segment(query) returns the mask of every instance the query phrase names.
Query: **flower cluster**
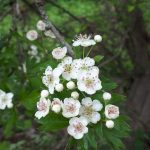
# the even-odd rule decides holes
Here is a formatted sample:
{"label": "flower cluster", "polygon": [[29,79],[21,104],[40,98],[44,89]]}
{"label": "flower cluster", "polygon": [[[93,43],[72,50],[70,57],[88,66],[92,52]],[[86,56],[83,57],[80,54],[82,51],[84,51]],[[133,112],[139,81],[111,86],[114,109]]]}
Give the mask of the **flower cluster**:
{"label": "flower cluster", "polygon": [[13,106],[12,100],[13,96],[13,93],[7,93],[1,90],[0,91],[0,109],[4,110],[7,106],[7,108],[12,108]]}
{"label": "flower cluster", "polygon": [[[69,56],[66,56],[67,52],[67,47],[58,47],[52,50],[52,57],[59,62],[55,68],[53,68],[49,65],[45,70],[44,75],[43,73],[42,80],[43,84],[47,87],[47,90],[42,90],[40,100],[37,104],[37,111],[34,115],[39,119],[46,116],[50,111],[57,113],[62,114],[62,116],[69,119],[69,125],[67,129],[68,133],[76,139],[81,139],[84,135],[84,134],[88,133],[88,124],[96,124],[102,120],[103,115],[105,119],[103,120],[106,124],[106,128],[114,128],[114,121],[119,115],[119,108],[116,106],[108,103],[111,99],[111,94],[102,90],[102,86],[99,73],[99,68],[95,64],[95,60],[87,55],[90,53],[88,52],[86,57],[75,59]],[[79,35],[73,42],[73,46],[81,46],[86,47],[95,45],[97,41],[98,42],[102,41],[102,37],[100,35],[96,35],[92,40],[91,36],[83,35]],[[92,96],[99,92],[103,92],[103,98],[92,98]],[[63,99],[56,96],[61,92]],[[67,91],[69,97],[64,95],[63,91]],[[43,26],[39,26],[44,31],[44,24]]]}
{"label": "flower cluster", "polygon": [[[45,36],[53,38],[56,38],[52,31],[49,29],[48,31],[46,28],[46,24],[41,20],[38,21],[36,26],[38,30],[43,32]],[[26,34],[26,38],[31,41],[32,41],[36,40],[39,36],[38,32],[35,30],[29,30]]]}

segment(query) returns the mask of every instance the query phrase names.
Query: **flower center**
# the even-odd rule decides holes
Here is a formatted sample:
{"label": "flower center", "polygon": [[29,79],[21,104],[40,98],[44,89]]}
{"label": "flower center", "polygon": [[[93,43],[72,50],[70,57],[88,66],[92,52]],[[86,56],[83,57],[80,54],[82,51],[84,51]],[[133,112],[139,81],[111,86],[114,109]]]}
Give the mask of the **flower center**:
{"label": "flower center", "polygon": [[92,87],[93,85],[93,80],[91,79],[86,79],[85,84],[86,82],[86,87]]}
{"label": "flower center", "polygon": [[83,70],[87,70],[88,68],[84,63],[80,69]]}
{"label": "flower center", "polygon": [[116,114],[117,112],[117,108],[111,107],[110,107],[108,111],[108,114]]}
{"label": "flower center", "polygon": [[53,76],[51,75],[47,75],[47,78],[49,83],[53,82]]}
{"label": "flower center", "polygon": [[93,112],[92,106],[86,106],[84,109],[84,113],[82,113],[86,116],[91,116]]}
{"label": "flower center", "polygon": [[74,113],[76,109],[74,105],[72,104],[68,105],[66,105],[66,108],[67,112]]}
{"label": "flower center", "polygon": [[64,67],[64,72],[71,72],[72,67],[71,66],[70,64],[66,64]]}
{"label": "flower center", "polygon": [[79,124],[73,125],[75,129],[75,132],[77,132],[81,133],[83,131],[83,127],[84,127],[82,123],[81,122],[77,123]]}
{"label": "flower center", "polygon": [[41,102],[38,103],[38,108],[37,106],[38,110],[38,111],[42,111],[46,110],[46,104],[45,103],[41,101]]}

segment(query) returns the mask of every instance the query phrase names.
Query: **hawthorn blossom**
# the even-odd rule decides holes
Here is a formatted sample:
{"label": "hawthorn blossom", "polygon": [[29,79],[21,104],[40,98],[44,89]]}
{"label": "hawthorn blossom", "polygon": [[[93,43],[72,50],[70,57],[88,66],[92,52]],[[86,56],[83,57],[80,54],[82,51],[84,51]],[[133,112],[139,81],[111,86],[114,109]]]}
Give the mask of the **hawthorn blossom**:
{"label": "hawthorn blossom", "polygon": [[89,97],[85,97],[87,98],[83,98],[81,104],[82,104],[80,109],[80,113],[79,114],[87,119],[88,123],[91,123],[89,122],[96,124],[101,118],[100,113],[97,111],[102,111],[100,110],[104,107],[103,106],[98,100],[95,100],[91,101],[93,100]]}
{"label": "hawthorn blossom", "polygon": [[41,93],[41,97],[46,97],[44,98],[48,97],[49,93],[50,92],[46,90],[42,90]]}
{"label": "hawthorn blossom", "polygon": [[111,129],[112,128],[114,127],[114,121],[110,120],[107,120],[106,123],[106,127]]}
{"label": "hawthorn blossom", "polygon": [[55,98],[54,98],[51,104],[52,111],[56,112],[54,113],[59,113],[61,111],[62,105],[62,101],[59,100],[61,99]]}
{"label": "hawthorn blossom", "polygon": [[59,84],[60,79],[59,78],[60,74],[61,76],[61,71],[57,68],[56,67],[53,71],[51,67],[52,66],[48,66],[45,71],[43,78],[42,76],[43,85],[44,83],[46,87],[47,86],[49,90],[50,94],[54,94],[54,89],[57,84]]}
{"label": "hawthorn blossom", "polygon": [[97,44],[96,43],[93,39],[92,40],[90,34],[89,36],[85,34],[86,35],[79,34],[81,35],[77,36],[75,40],[73,40],[73,46],[80,46],[87,47],[93,45]]}
{"label": "hawthorn blossom", "polygon": [[36,30],[31,30],[26,33],[26,38],[31,41],[33,41],[37,39],[38,38],[38,34]]}
{"label": "hawthorn blossom", "polygon": [[96,42],[101,42],[102,40],[102,36],[100,35],[96,35],[95,34],[94,39]]}
{"label": "hawthorn blossom", "polygon": [[110,105],[106,105],[105,108],[105,116],[109,119],[116,119],[119,115],[119,107],[118,107],[114,105],[108,104]]}
{"label": "hawthorn blossom", "polygon": [[59,69],[62,70],[62,77],[66,80],[68,81],[71,80],[74,73],[72,65],[72,57],[68,57],[70,56],[66,57],[63,59],[63,60],[58,66]]}
{"label": "hawthorn blossom", "polygon": [[67,50],[67,48],[66,47],[60,48],[62,47],[58,47],[54,49],[53,48],[52,55],[53,57],[58,60],[61,59],[62,59],[66,56]]}
{"label": "hawthorn blossom", "polygon": [[82,77],[83,78],[79,78],[77,82],[77,86],[80,91],[84,91],[86,93],[90,95],[95,94],[98,89],[99,91],[102,87],[101,82],[99,78],[96,76],[92,74],[94,73],[88,73],[87,75]]}
{"label": "hawthorn blossom", "polygon": [[77,59],[73,60],[72,67],[73,65],[73,71],[74,73],[72,77],[74,79],[78,79],[79,77],[81,78],[83,76],[89,71],[95,74],[96,72],[98,77],[99,71],[98,67],[94,66],[95,64],[95,63],[94,59],[93,59],[89,57],[85,57],[84,59]]}
{"label": "hawthorn blossom", "polygon": [[62,111],[63,109],[62,115],[67,118],[74,117],[78,115],[79,114],[79,110],[81,105],[79,101],[72,98],[65,98],[63,103],[62,106]]}
{"label": "hawthorn blossom", "polygon": [[67,88],[71,90],[75,88],[76,85],[75,84],[73,81],[69,81],[66,85]]}
{"label": "hawthorn blossom", "polygon": [[37,23],[37,29],[43,31],[45,30],[46,24],[41,20],[40,19]]}
{"label": "hawthorn blossom", "polygon": [[71,94],[71,97],[75,99],[78,99],[79,97],[79,93],[77,91],[73,91]]}
{"label": "hawthorn blossom", "polygon": [[61,83],[57,84],[55,87],[55,90],[58,92],[62,92],[64,88],[63,84],[59,84]]}
{"label": "hawthorn blossom", "polygon": [[7,93],[1,90],[0,91],[0,109],[4,110],[7,106],[7,108],[12,108],[13,106],[12,99],[14,95],[14,94],[10,92],[11,93]]}
{"label": "hawthorn blossom", "polygon": [[88,133],[88,129],[87,126],[88,122],[87,121],[84,117],[78,117],[80,118],[76,117],[73,117],[75,118],[71,118],[69,122],[69,125],[67,129],[68,133],[76,139],[81,139],[84,135],[84,134]]}
{"label": "hawthorn blossom", "polygon": [[47,30],[44,32],[45,36],[53,38],[57,38],[56,37],[52,31],[51,30]]}
{"label": "hawthorn blossom", "polygon": [[110,100],[111,98],[111,94],[107,92],[104,92],[103,95],[103,99],[106,100]]}
{"label": "hawthorn blossom", "polygon": [[49,112],[50,107],[51,103],[50,100],[45,98],[46,97],[41,97],[39,102],[37,102],[37,109],[38,109],[36,113],[35,112],[35,117],[37,117],[39,119],[46,116]]}

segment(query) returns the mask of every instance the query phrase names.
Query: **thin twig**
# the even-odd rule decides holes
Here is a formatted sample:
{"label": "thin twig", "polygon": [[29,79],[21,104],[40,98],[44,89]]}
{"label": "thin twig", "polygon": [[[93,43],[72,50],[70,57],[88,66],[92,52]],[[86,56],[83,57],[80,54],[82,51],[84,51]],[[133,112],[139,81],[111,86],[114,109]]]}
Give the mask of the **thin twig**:
{"label": "thin twig", "polygon": [[48,17],[45,12],[43,8],[44,4],[44,1],[42,0],[34,0],[36,1],[36,5],[42,19],[46,24],[46,29],[49,30],[49,29],[52,30],[52,31],[56,37],[57,40],[63,45],[67,47],[68,53],[70,56],[74,57],[74,53],[71,46],[65,41],[63,36],[61,36],[59,32],[48,18]]}

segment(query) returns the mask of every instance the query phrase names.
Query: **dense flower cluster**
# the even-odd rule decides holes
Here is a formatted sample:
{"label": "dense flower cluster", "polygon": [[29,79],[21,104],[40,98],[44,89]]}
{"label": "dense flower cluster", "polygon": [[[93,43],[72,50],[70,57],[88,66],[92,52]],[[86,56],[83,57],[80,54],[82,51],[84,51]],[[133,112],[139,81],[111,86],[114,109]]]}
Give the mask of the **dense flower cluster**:
{"label": "dense flower cluster", "polygon": [[4,110],[7,106],[7,108],[12,108],[13,106],[12,99],[14,95],[14,94],[10,92],[11,93],[7,93],[1,90],[0,91],[0,109]]}
{"label": "dense flower cluster", "polygon": [[[59,62],[55,68],[49,65],[45,70],[44,75],[43,73],[42,80],[43,84],[47,87],[47,90],[42,90],[40,99],[37,103],[37,111],[34,115],[39,119],[46,116],[50,111],[57,113],[62,114],[62,116],[69,119],[69,125],[67,129],[68,133],[76,139],[81,139],[84,134],[88,133],[88,124],[96,124],[101,120],[102,116],[106,116],[105,117],[106,128],[113,128],[114,124],[113,119],[116,119],[119,115],[119,108],[116,106],[108,103],[111,99],[111,94],[102,90],[102,86],[99,73],[99,68],[95,64],[95,59],[88,57],[90,51],[82,58],[75,59],[71,57],[66,55],[67,53],[67,47],[58,47],[52,50],[52,57]],[[96,42],[101,42],[103,38],[99,35],[96,35],[92,40],[92,36],[82,35],[80,34],[73,42],[73,47],[80,46],[86,47],[96,45]],[[45,31],[45,25],[42,21],[38,21],[37,28],[42,31]],[[103,101],[99,98],[97,99],[91,97],[98,92],[103,92]],[[67,91],[70,95],[66,97],[62,98],[57,97],[57,92],[61,93],[63,97],[63,91]]]}

